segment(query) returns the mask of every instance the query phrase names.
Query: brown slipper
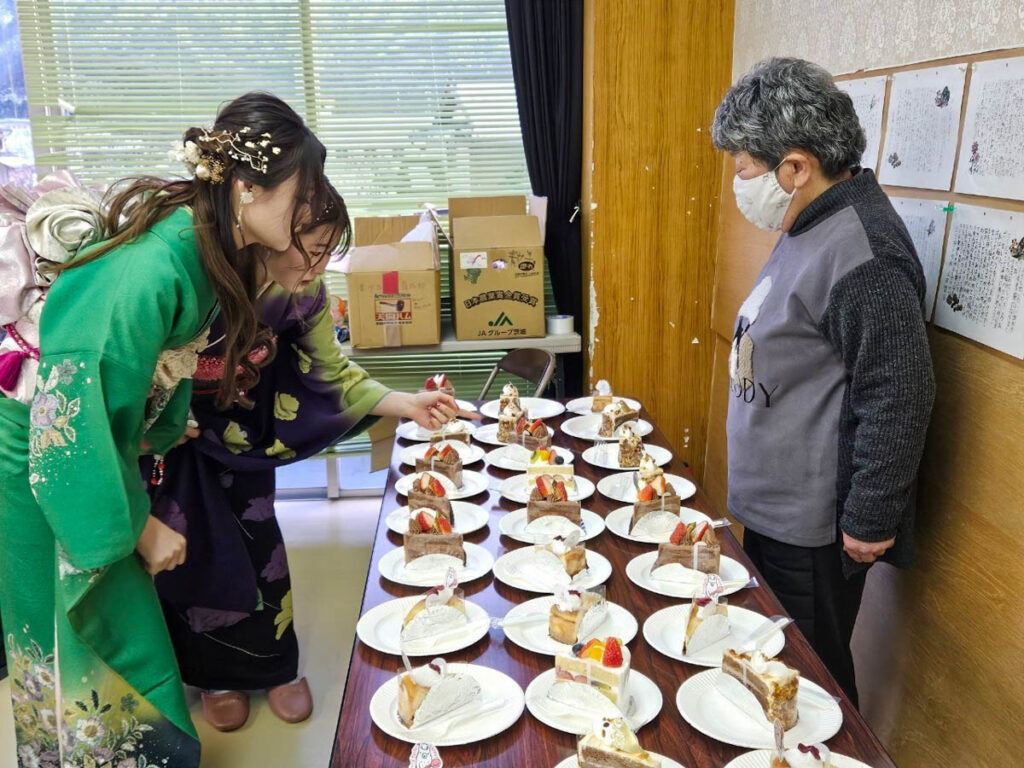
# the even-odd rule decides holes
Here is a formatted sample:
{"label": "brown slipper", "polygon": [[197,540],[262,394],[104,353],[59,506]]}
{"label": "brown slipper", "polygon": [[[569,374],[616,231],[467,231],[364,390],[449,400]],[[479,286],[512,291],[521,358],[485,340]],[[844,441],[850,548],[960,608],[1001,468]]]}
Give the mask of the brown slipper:
{"label": "brown slipper", "polygon": [[302,677],[296,682],[268,689],[267,698],[270,709],[278,718],[287,723],[297,723],[305,720],[312,714],[313,706],[311,694],[306,678]]}
{"label": "brown slipper", "polygon": [[236,730],[242,727],[248,719],[250,708],[248,695],[242,692],[234,691],[220,693],[202,692],[203,712],[204,718],[216,729],[223,732],[228,732]]}

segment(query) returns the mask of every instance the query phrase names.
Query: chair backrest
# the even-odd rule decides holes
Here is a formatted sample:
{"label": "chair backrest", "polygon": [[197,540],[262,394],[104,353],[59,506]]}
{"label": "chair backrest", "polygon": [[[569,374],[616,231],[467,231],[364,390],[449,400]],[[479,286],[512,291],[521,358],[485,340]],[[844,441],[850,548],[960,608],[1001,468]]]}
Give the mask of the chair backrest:
{"label": "chair backrest", "polygon": [[499,373],[503,371],[531,382],[537,386],[532,396],[540,398],[548,385],[555,370],[555,357],[552,353],[545,350],[533,348],[525,348],[510,351],[496,364],[483,388],[480,396],[480,400],[486,400],[490,389]]}

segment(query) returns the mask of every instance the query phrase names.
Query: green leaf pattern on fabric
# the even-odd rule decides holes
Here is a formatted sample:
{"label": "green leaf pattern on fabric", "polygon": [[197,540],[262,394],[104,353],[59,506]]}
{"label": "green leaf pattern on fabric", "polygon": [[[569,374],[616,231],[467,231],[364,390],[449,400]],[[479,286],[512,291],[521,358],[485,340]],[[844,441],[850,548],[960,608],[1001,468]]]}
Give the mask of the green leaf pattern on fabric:
{"label": "green leaf pattern on fabric", "polygon": [[291,421],[296,419],[300,404],[299,400],[295,397],[286,393],[276,393],[275,400],[274,415],[276,419],[283,421]]}
{"label": "green leaf pattern on fabric", "polygon": [[287,629],[291,624],[293,620],[293,614],[292,593],[290,590],[283,598],[281,602],[281,610],[274,619],[274,623],[277,628],[276,635],[276,639],[280,640]]}
{"label": "green leaf pattern on fabric", "polygon": [[252,447],[245,432],[237,422],[229,421],[223,433],[223,441],[228,450],[232,453],[238,455]]}
{"label": "green leaf pattern on fabric", "polygon": [[51,448],[58,447],[65,447],[76,442],[78,433],[71,423],[81,412],[81,400],[77,396],[71,399],[58,387],[66,387],[71,385],[77,372],[76,367],[67,359],[63,363],[53,366],[44,380],[42,376],[38,377],[36,394],[31,405],[29,447],[31,455],[38,458]]}
{"label": "green leaf pattern on fabric", "polygon": [[303,374],[309,374],[312,368],[312,357],[298,346],[297,344],[291,344],[292,348],[296,354],[297,363],[300,371]]}
{"label": "green leaf pattern on fabric", "polygon": [[279,439],[275,439],[274,444],[266,450],[266,455],[270,457],[274,457],[284,460],[293,458],[297,455],[295,451],[289,448]]}

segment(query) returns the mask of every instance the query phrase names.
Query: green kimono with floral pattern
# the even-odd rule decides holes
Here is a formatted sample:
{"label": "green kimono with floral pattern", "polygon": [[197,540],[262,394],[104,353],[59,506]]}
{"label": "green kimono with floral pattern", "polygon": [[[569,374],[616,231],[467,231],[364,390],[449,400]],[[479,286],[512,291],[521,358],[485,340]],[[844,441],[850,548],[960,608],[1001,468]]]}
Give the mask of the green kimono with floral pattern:
{"label": "green kimono with floral pattern", "polygon": [[150,231],[93,262],[63,273],[52,287],[42,315],[40,375],[32,407],[0,396],[0,611],[4,617],[20,766],[143,768],[149,766],[192,768],[199,764],[199,744],[184,699],[182,686],[154,585],[134,550],[151,508],[137,469],[143,434],[154,452],[165,453],[183,433],[192,389],[187,380],[152,413],[151,385],[160,352],[184,346],[204,331],[215,313],[215,296],[198,254],[190,212],[182,207],[154,226]]}

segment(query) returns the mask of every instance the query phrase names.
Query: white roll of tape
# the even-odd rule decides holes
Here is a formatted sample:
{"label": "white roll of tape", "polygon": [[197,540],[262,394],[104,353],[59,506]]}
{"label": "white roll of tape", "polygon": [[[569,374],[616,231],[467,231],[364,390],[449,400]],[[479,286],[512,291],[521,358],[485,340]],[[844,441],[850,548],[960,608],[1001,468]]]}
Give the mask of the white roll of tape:
{"label": "white roll of tape", "polygon": [[550,335],[561,335],[568,334],[573,332],[573,317],[569,315],[551,315],[546,318],[547,333]]}

